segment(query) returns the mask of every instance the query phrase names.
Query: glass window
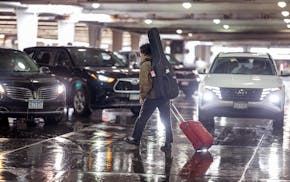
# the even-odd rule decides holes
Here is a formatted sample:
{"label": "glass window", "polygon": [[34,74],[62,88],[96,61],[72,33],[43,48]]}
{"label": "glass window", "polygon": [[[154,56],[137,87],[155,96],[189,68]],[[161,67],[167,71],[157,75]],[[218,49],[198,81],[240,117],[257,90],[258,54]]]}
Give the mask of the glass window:
{"label": "glass window", "polygon": [[77,66],[83,66],[102,67],[110,67],[114,66],[119,67],[125,67],[125,64],[115,55],[111,52],[103,51],[98,49],[90,48],[70,48],[69,50],[74,62]]}
{"label": "glass window", "polygon": [[70,58],[67,52],[63,51],[59,51],[61,52],[58,52],[57,58],[54,64],[54,66],[59,66],[64,67],[71,66]]}
{"label": "glass window", "polygon": [[47,51],[39,51],[39,53],[34,57],[36,58],[34,58],[39,65],[49,65],[51,58],[51,56],[49,52]]}
{"label": "glass window", "polygon": [[38,66],[34,63],[32,59],[26,55],[18,51],[4,50],[6,51],[0,51],[0,58],[1,56],[0,65],[0,72],[37,72],[39,71]]}
{"label": "glass window", "polygon": [[266,75],[275,75],[276,73],[273,61],[267,58],[253,57],[218,57],[214,62],[212,67],[210,71],[210,73],[231,74],[237,74]]}

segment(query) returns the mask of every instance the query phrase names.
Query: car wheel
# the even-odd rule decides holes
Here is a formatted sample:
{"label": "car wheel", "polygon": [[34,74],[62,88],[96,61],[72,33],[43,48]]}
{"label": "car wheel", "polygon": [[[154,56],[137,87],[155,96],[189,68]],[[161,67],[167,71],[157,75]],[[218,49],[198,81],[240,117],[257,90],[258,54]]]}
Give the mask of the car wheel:
{"label": "car wheel", "polygon": [[62,115],[56,115],[52,116],[47,116],[43,119],[45,119],[45,124],[49,124],[47,125],[52,124],[57,124],[63,120],[64,116]]}
{"label": "car wheel", "polygon": [[273,128],[276,129],[282,129],[284,124],[284,112],[280,112],[282,113],[277,114],[273,121]]}
{"label": "car wheel", "polygon": [[139,107],[133,107],[131,108],[131,112],[135,115],[133,116],[138,116],[140,112],[141,106],[137,106]]}
{"label": "car wheel", "polygon": [[7,117],[3,117],[1,118],[0,119],[0,126],[5,127],[9,127],[9,122]]}
{"label": "car wheel", "polygon": [[89,114],[90,114],[89,104],[87,92],[86,93],[85,89],[79,89],[75,91],[73,97],[73,102],[74,114],[82,116]]}
{"label": "car wheel", "polygon": [[199,109],[198,114],[198,120],[202,123],[209,125],[212,125],[214,123],[214,119],[213,116],[208,113],[205,112]]}

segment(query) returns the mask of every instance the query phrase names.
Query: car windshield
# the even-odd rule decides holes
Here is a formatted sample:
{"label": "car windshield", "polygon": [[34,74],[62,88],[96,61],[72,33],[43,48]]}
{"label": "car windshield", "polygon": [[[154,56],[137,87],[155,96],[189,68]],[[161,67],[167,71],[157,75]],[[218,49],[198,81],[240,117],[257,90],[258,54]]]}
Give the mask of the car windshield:
{"label": "car windshield", "polygon": [[209,72],[209,73],[226,74],[241,74],[260,75],[275,75],[276,73],[275,68],[273,62],[269,58],[257,57],[218,57],[214,62]]}
{"label": "car windshield", "polygon": [[0,53],[0,58],[1,56],[0,63],[0,72],[38,72],[39,70],[38,66],[33,62],[33,60],[24,54],[18,51],[10,50],[1,50]]}
{"label": "car windshield", "polygon": [[125,67],[125,64],[115,55],[111,52],[106,51],[98,49],[90,48],[69,48],[72,58],[77,66],[82,66],[87,67],[85,66],[92,67],[110,67],[114,66],[119,67]]}
{"label": "car windshield", "polygon": [[178,61],[175,57],[169,54],[164,55],[166,56],[166,58],[170,63],[170,64],[174,65],[178,65],[182,64],[182,63]]}

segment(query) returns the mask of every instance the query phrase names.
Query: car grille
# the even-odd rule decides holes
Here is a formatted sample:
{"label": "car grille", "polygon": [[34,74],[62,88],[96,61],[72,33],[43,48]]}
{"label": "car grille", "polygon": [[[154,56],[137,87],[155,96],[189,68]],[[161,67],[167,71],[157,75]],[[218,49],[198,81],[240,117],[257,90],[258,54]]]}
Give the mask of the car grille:
{"label": "car grille", "polygon": [[256,101],[260,101],[262,91],[263,91],[262,89],[250,88],[220,88],[222,100],[231,101],[245,101],[247,102],[252,101],[252,102]]}
{"label": "car grille", "polygon": [[5,90],[7,94],[7,97],[11,98],[11,99],[24,101],[27,100],[32,99],[51,100],[56,99],[58,95],[57,93],[57,89],[54,85],[54,87],[42,87],[38,89],[38,90],[34,92],[31,90],[27,88],[21,87],[5,86]]}
{"label": "car grille", "polygon": [[45,100],[49,100],[56,99],[58,95],[57,91],[57,87],[42,87],[38,89],[39,100],[40,99]]}
{"label": "car grille", "polygon": [[129,79],[119,79],[116,83],[114,87],[114,91],[116,92],[123,93],[135,93],[139,92],[139,79],[131,79],[127,78]]}

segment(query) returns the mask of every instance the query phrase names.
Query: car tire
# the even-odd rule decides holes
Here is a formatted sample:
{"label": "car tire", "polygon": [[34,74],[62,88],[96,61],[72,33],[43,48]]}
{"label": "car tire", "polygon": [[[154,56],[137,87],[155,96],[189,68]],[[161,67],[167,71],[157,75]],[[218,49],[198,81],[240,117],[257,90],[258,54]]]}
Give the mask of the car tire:
{"label": "car tire", "polygon": [[280,113],[276,115],[276,116],[273,121],[273,128],[276,129],[282,129],[284,125],[284,111]]}
{"label": "car tire", "polygon": [[47,116],[43,119],[45,119],[45,124],[50,125],[48,124],[55,125],[62,121],[64,117],[64,115],[56,115],[52,116]]}
{"label": "car tire", "polygon": [[77,89],[79,90],[75,90],[73,96],[72,100],[73,104],[74,114],[78,116],[84,116],[90,114],[89,102],[88,95],[85,89]]}
{"label": "car tire", "polygon": [[139,107],[133,107],[130,109],[131,111],[134,115],[134,116],[138,116],[140,112],[141,106],[137,106]]}
{"label": "car tire", "polygon": [[9,127],[9,124],[8,117],[3,117],[1,118],[0,119],[0,126],[3,127]]}
{"label": "car tire", "polygon": [[207,125],[212,125],[214,123],[214,119],[213,116],[206,112],[199,109],[198,114],[198,121]]}

